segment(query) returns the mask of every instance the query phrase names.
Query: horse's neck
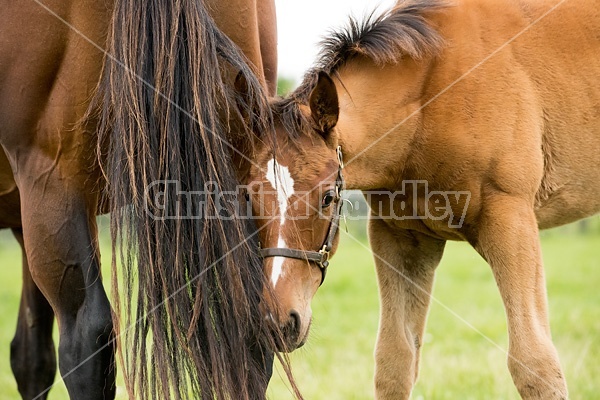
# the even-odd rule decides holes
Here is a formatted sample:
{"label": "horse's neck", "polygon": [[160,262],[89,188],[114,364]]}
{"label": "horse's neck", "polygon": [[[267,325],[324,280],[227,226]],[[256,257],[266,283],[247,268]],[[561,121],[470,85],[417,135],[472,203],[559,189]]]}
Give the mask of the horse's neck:
{"label": "horse's neck", "polygon": [[392,189],[402,172],[402,167],[410,153],[419,126],[421,101],[420,94],[428,67],[408,59],[402,61],[397,65],[379,67],[367,62],[355,62],[340,71],[337,87],[340,101],[340,116],[337,127],[339,143],[342,147],[346,163],[345,176],[348,189]]}

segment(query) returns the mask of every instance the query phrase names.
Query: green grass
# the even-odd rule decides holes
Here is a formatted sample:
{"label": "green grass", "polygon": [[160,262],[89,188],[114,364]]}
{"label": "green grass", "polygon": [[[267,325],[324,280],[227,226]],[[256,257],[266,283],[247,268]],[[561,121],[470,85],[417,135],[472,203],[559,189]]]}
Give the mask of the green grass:
{"label": "green grass", "polygon": [[[438,272],[431,311],[423,351],[420,378],[413,395],[413,399],[519,399],[506,367],[507,336],[504,313],[498,292],[487,264],[465,243],[450,243]],[[372,260],[368,249],[344,236],[342,246],[334,259],[326,281],[313,301],[314,321],[309,343],[291,356],[293,369],[300,387],[307,400],[373,399],[372,378],[374,365],[372,356],[378,321],[378,298]],[[571,399],[596,399],[600,390],[600,300],[600,234],[578,235],[570,232],[566,235],[548,234],[542,240],[547,274],[553,334],[569,384]],[[19,398],[9,364],[9,344],[14,332],[20,292],[20,249],[3,233],[0,237],[0,280],[4,285],[0,293],[0,400]],[[276,373],[269,390],[269,399],[292,399],[285,382]],[[51,399],[67,399],[67,393],[60,382],[51,392]],[[105,260],[109,260],[105,241],[102,247]],[[126,399],[121,388],[119,399]]]}
{"label": "green grass", "polygon": [[[507,337],[504,309],[489,267],[477,253],[465,243],[449,243],[443,260],[438,270],[423,352],[419,381],[413,393],[413,399],[519,399],[506,366]],[[314,319],[311,337],[307,345],[292,355],[292,363],[299,386],[307,399],[372,399],[373,353],[378,321],[378,302],[372,258],[368,250],[347,237],[342,240],[342,247],[332,262],[326,283],[319,291],[313,303]],[[600,313],[600,235],[582,236],[549,234],[542,239],[546,268],[553,335],[567,378],[572,399],[597,399],[600,391]],[[284,380],[280,378],[271,382],[270,399],[292,399]]]}

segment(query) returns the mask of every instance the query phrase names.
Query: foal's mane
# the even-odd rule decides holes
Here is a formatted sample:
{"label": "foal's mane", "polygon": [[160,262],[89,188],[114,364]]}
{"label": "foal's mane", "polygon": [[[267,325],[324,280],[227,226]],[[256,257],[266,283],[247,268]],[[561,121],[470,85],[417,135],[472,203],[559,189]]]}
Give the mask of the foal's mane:
{"label": "foal's mane", "polygon": [[359,56],[366,57],[377,65],[397,64],[405,55],[416,60],[438,55],[443,45],[443,40],[427,19],[427,13],[447,7],[443,0],[405,0],[386,12],[377,15],[373,12],[361,21],[351,16],[345,27],[333,31],[321,43],[321,50],[313,67],[306,73],[300,86],[287,97],[274,103],[273,110],[291,136],[297,136],[298,132],[305,132],[310,123],[299,109],[299,104],[307,104],[310,94],[317,82],[319,70],[335,76],[342,66]]}

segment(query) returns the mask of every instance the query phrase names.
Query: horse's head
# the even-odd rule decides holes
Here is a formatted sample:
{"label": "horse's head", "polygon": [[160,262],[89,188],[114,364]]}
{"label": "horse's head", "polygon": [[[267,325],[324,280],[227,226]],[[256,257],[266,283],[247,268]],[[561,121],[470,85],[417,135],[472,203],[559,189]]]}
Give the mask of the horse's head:
{"label": "horse's head", "polygon": [[[250,172],[248,189],[253,214],[256,218],[261,246],[260,250],[271,286],[268,291],[272,313],[268,317],[282,328],[285,342],[281,349],[291,351],[304,344],[307,338],[311,322],[311,300],[324,279],[330,257],[336,249],[341,202],[340,196],[343,185],[341,153],[330,134],[337,120],[337,96],[332,104],[325,102],[315,89],[309,105],[299,105],[297,118],[286,120],[281,107],[290,106],[290,100],[283,100],[273,104],[276,131],[276,145],[266,142],[258,146],[254,164]],[[323,85],[334,84],[329,79]]]}

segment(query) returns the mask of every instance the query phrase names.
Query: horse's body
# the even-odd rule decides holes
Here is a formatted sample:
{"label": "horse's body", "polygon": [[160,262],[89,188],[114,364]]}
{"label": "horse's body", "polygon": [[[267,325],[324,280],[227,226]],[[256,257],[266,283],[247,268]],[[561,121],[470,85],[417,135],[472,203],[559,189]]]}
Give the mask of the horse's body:
{"label": "horse's body", "polygon": [[[461,0],[447,7],[425,1],[401,2],[387,17],[354,26],[327,39],[315,72],[308,74],[302,86],[289,98],[275,105],[280,125],[294,136],[315,136],[314,129],[325,138],[325,145],[315,146],[288,166],[293,179],[306,183],[303,164],[322,162],[312,168],[330,169],[335,146],[340,145],[346,161],[344,172],[347,188],[365,190],[372,210],[368,234],[376,261],[381,300],[381,319],[376,351],[375,391],[378,399],[408,399],[418,373],[419,355],[435,272],[447,240],[465,240],[472,244],[491,266],[505,306],[509,330],[509,369],[521,396],[527,399],[567,399],[567,388],[549,329],[546,293],[538,229],[561,225],[600,212],[600,36],[600,14],[596,0],[567,1],[552,10],[556,2]],[[293,159],[293,150],[287,149],[286,160]],[[400,193],[390,202],[390,193]]]}
{"label": "horse's body", "polygon": [[[171,107],[160,108],[160,99],[153,104],[157,116],[148,111],[145,116],[134,106],[145,107],[145,102],[134,99],[124,111],[113,98],[114,70],[130,68],[122,74],[137,73],[130,82],[149,100],[156,94],[142,83],[143,79],[177,103],[189,88],[179,89],[180,82],[164,83],[171,76],[196,83],[194,101],[202,103],[198,109],[178,103],[201,124],[220,117],[214,111],[223,112],[229,105],[224,99],[240,68],[248,81],[256,82],[255,94],[260,97],[262,89],[235,48],[216,34],[214,24],[205,17],[203,2],[168,2],[82,1],[65,0],[16,2],[8,0],[0,3],[0,142],[4,151],[0,151],[0,227],[13,229],[23,248],[23,289],[17,331],[11,347],[11,362],[22,398],[45,398],[57,370],[51,329],[56,315],[60,333],[59,362],[71,399],[108,399],[114,397],[114,338],[110,307],[100,276],[95,216],[108,209],[100,204],[105,181],[95,152],[98,146],[97,124],[101,123],[112,147],[101,146],[101,155],[110,159],[120,138],[145,134],[178,135],[177,129],[152,124],[154,120],[179,113]],[[168,332],[162,339],[156,336],[162,327],[152,323],[154,347],[148,358],[139,354],[138,368],[163,363],[149,373],[137,372],[138,396],[169,398],[174,393],[184,396],[211,393],[222,399],[227,392],[231,398],[256,397],[257,387],[266,385],[264,379],[251,388],[254,367],[226,359],[222,362],[210,357],[212,341],[195,344],[210,332],[223,335],[217,340],[233,340],[233,353],[245,355],[239,341],[248,322],[244,315],[225,324],[240,322],[240,333],[229,335],[206,327],[202,318],[219,318],[214,306],[192,301],[181,308],[193,310],[194,317],[179,326],[190,343]],[[221,29],[242,47],[263,87],[274,94],[276,82],[276,32],[273,0],[211,1],[206,5]],[[223,186],[232,185],[231,162],[219,162],[218,148],[204,140],[196,149],[192,143],[177,152],[195,152],[185,164],[178,165],[182,174],[210,171],[212,161],[216,166],[215,179],[222,177]],[[111,137],[110,128],[122,112],[148,124],[145,129],[120,131],[119,136]],[[162,153],[141,153],[152,144],[131,147],[129,156],[144,165]],[[109,162],[109,185],[114,183],[111,173],[130,177],[133,190],[138,169],[117,168]],[[172,268],[171,277],[186,261],[163,265],[151,256],[145,268],[155,268],[156,281],[162,268]],[[156,289],[141,288],[135,295],[148,300],[157,295],[156,305],[169,294]],[[221,386],[195,386],[204,379],[197,376],[203,365]],[[100,84],[105,56],[100,49],[105,49],[119,61],[104,69],[104,82]],[[82,123],[98,86],[104,92],[87,120]],[[177,321],[175,298],[160,318]],[[221,81],[217,55],[233,66]],[[141,13],[126,32],[127,6]],[[232,311],[238,301],[250,311],[253,301],[241,295],[230,301]],[[206,252],[228,251],[229,244],[206,243]],[[232,262],[239,262],[243,276],[246,263],[260,264],[245,254]],[[212,134],[228,140],[233,138],[216,122]],[[184,57],[209,47],[207,57],[187,61]],[[119,60],[118,46],[122,44],[132,58]],[[224,275],[218,278],[224,290],[235,281]],[[176,381],[188,371],[191,377],[179,388]],[[154,28],[136,33],[137,26],[155,23]],[[132,321],[152,310],[146,303]],[[187,262],[202,267],[202,254]],[[185,36],[169,55],[170,44]],[[150,223],[141,219],[133,232]],[[246,295],[251,298],[259,295],[251,287]],[[177,62],[181,64],[169,74],[169,65]],[[217,76],[216,82],[202,81],[207,76]],[[163,274],[163,290],[171,284]],[[160,247],[163,240],[159,233],[154,237]],[[113,13],[120,17],[111,29]],[[186,231],[192,244],[195,231]],[[189,77],[188,69],[203,75]],[[230,384],[239,379],[237,392]],[[192,285],[190,290],[200,290],[200,283]],[[197,148],[209,153],[205,160]],[[165,241],[181,236],[173,232]],[[198,229],[211,230],[208,222]],[[230,362],[229,371],[218,369]],[[106,39],[110,31],[118,37]],[[193,276],[190,269],[181,274]],[[173,282],[175,288],[186,282]],[[242,133],[234,139],[244,141]],[[193,335],[196,326],[199,338]],[[137,350],[146,348],[138,343]]]}

